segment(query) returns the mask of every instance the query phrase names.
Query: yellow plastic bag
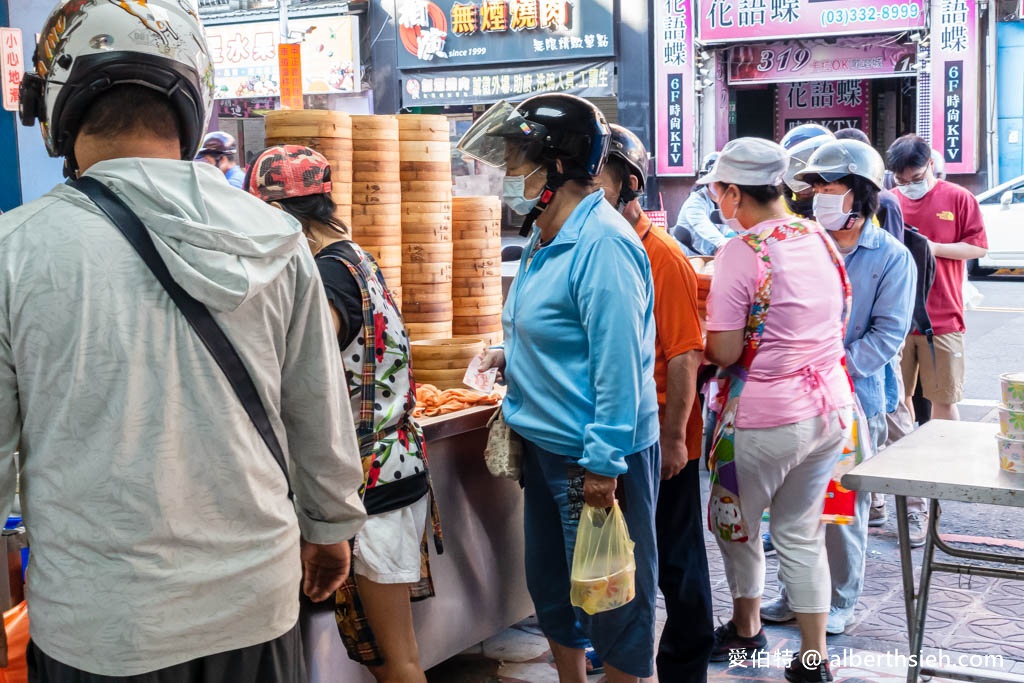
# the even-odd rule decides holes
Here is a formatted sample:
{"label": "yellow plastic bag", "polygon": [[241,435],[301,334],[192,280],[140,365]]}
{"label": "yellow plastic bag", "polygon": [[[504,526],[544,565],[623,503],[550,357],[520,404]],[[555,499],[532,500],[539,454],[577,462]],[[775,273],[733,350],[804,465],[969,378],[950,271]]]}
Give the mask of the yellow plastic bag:
{"label": "yellow plastic bag", "polygon": [[612,610],[628,603],[635,597],[635,571],[634,544],[630,538],[623,515],[617,503],[609,511],[584,505],[579,524],[574,553],[571,575],[571,604],[580,608],[591,615]]}

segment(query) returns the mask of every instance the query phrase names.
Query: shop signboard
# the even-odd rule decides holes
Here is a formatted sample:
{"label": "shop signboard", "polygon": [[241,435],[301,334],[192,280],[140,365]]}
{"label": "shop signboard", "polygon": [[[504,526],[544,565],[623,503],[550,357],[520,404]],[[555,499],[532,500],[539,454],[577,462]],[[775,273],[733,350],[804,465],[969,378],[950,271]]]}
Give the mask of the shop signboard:
{"label": "shop signboard", "polygon": [[24,55],[21,29],[15,28],[0,28],[0,49],[2,49],[2,68],[3,108],[8,111],[18,111],[20,98],[19,89],[24,73]]}
{"label": "shop signboard", "polygon": [[978,13],[976,0],[934,0],[932,22],[932,120],[931,145],[943,154],[948,174],[970,174],[978,171],[978,128],[980,116],[979,73]]}
{"label": "shop signboard", "polygon": [[402,107],[485,104],[505,99],[519,101],[536,94],[552,92],[567,93],[583,97],[605,97],[614,95],[614,62],[610,61],[565,63],[554,65],[529,65],[501,68],[438,70],[427,73],[402,73]]}
{"label": "shop signboard", "polygon": [[296,43],[281,43],[278,47],[278,58],[280,77],[280,96],[281,108],[287,110],[304,108],[303,107],[301,45]]}
{"label": "shop signboard", "polygon": [[391,4],[398,33],[397,62],[400,69],[412,69],[467,66],[474,67],[486,64],[532,61],[555,61],[614,56],[613,0],[381,0],[386,8]]}
{"label": "shop signboard", "polygon": [[795,40],[762,44],[735,46],[728,49],[729,85],[759,82],[796,82],[823,79],[833,80],[889,77],[902,74],[916,75],[916,49],[914,45],[897,43],[887,46],[876,38],[841,38],[828,43],[818,40]]}
{"label": "shop signboard", "polygon": [[871,112],[871,84],[869,80],[848,81],[820,81],[800,83],[783,83],[778,86],[776,108],[776,139],[781,139],[788,130],[805,123],[816,123],[835,131],[845,128],[858,128],[870,136]]}
{"label": "shop signboard", "polygon": [[[215,98],[224,99],[279,96],[281,92],[281,77],[279,62],[280,29],[277,21],[207,26],[205,30],[215,73]],[[306,94],[332,94],[357,92],[361,82],[358,48],[357,24],[355,18],[343,16],[296,19],[288,21],[291,34],[301,34],[302,91]]]}
{"label": "shop signboard", "polygon": [[694,139],[697,130],[696,111],[693,20],[691,0],[656,0],[654,15],[656,124],[655,129],[655,163],[657,176],[692,176],[696,171]]}
{"label": "shop signboard", "polygon": [[696,0],[700,11],[699,38],[702,43],[720,43],[737,41],[794,38],[812,36],[861,35],[871,33],[897,32],[922,28],[926,25],[925,0],[860,0],[853,2],[846,0]]}

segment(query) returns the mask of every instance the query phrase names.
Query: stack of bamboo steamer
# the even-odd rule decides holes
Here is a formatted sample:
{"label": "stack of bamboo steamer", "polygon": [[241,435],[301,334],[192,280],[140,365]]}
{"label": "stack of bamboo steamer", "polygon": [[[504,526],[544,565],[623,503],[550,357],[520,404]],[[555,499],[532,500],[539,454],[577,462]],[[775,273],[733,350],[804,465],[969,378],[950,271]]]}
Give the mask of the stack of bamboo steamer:
{"label": "stack of bamboo steamer", "polygon": [[502,337],[501,315],[502,309],[501,242],[501,201],[495,195],[474,197],[455,197],[452,204],[454,249],[452,265],[453,334],[485,338],[492,345],[501,343]]}
{"label": "stack of bamboo steamer", "polygon": [[343,112],[320,110],[281,110],[267,113],[265,117],[266,141],[267,146],[286,145],[301,145],[316,150],[325,156],[331,165],[332,175],[332,198],[336,204],[338,217],[347,225],[351,225],[352,209],[352,156],[353,150],[351,117]]}
{"label": "stack of bamboo steamer", "polygon": [[448,119],[443,115],[399,115],[398,120],[400,150],[403,316],[410,338],[414,340],[444,339],[452,337],[452,261],[453,251],[451,223],[452,197],[451,156]]}
{"label": "stack of bamboo steamer", "polygon": [[442,390],[462,388],[464,375],[473,358],[483,350],[485,341],[481,338],[465,337],[412,341],[410,345],[414,381],[418,384],[431,384]]}
{"label": "stack of bamboo steamer", "polygon": [[401,190],[399,177],[400,161],[398,120],[393,116],[352,116],[352,208],[351,227],[353,240],[376,259],[396,303],[400,306],[402,301]]}

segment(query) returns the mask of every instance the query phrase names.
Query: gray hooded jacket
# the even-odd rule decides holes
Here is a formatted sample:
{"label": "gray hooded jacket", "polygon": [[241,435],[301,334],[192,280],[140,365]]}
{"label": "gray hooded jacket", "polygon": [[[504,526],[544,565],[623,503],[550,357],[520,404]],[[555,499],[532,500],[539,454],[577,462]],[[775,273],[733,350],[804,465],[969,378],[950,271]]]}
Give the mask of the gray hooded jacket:
{"label": "gray hooded jacket", "polygon": [[21,502],[33,552],[28,575],[32,638],[48,655],[97,675],[129,676],[274,639],[291,629],[297,621],[300,578],[299,537],[325,545],[353,537],[366,518],[357,492],[363,478],[338,348],[318,273],[297,221],[234,187],[212,166],[172,160],[122,159],[98,163],[87,172],[119,194],[143,220],[176,282],[207,306],[235,346],[254,379],[288,459],[297,503],[289,503],[285,479],[217,364],[152,273],[120,233],[82,193],[64,185],[0,218],[0,513],[10,509],[15,488],[15,449],[21,452]]}

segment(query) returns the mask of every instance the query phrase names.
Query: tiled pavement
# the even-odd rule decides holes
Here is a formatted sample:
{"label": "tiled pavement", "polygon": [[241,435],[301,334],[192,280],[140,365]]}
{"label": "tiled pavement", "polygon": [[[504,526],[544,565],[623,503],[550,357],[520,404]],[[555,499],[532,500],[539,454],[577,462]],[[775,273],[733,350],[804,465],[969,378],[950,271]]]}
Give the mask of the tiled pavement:
{"label": "tiled pavement", "polygon": [[[1002,656],[1002,661],[989,661],[983,666],[1024,675],[1024,583],[988,578],[938,574],[934,577],[925,639],[926,653],[947,655],[955,665],[959,655]],[[894,658],[908,653],[897,539],[890,502],[890,522],[885,528],[871,530],[865,587],[855,618],[845,634],[828,639],[831,656],[847,654],[846,664],[833,669],[840,683],[905,681],[906,662]],[[536,625],[528,620],[429,671],[429,683],[558,683],[547,646]],[[713,665],[710,681],[783,681],[781,665],[773,660],[768,667]],[[730,599],[717,546],[708,534],[706,538],[711,570],[716,619],[725,622],[729,617]],[[771,652],[796,650],[800,641],[794,624],[767,627]],[[776,559],[769,557],[767,600],[777,594]],[[592,683],[604,683],[603,677],[593,676]],[[874,656],[875,662],[865,662],[864,656]],[[894,654],[888,661],[879,655]],[[915,551],[915,560],[919,561],[921,551]],[[663,610],[659,607],[659,620],[664,618]]]}

